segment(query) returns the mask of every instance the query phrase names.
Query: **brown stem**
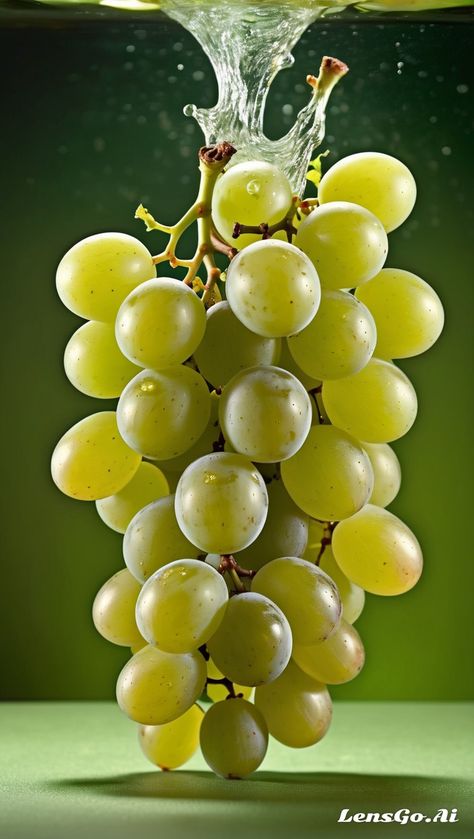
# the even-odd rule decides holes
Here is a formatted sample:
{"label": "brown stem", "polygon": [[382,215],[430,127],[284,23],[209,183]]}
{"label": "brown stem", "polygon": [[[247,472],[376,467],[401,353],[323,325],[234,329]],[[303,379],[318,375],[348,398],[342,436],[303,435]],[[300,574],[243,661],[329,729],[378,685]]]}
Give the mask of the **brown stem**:
{"label": "brown stem", "polygon": [[225,677],[219,679],[207,677],[206,684],[221,684],[227,689],[229,693],[229,697],[236,698],[236,695],[234,685],[232,681]]}
{"label": "brown stem", "polygon": [[286,233],[288,241],[291,243],[293,235],[297,234],[297,230],[293,224],[293,220],[301,202],[297,195],[292,198],[292,205],[288,213],[279,221],[271,225],[267,223],[263,222],[259,225],[248,225],[238,222],[235,223],[233,231],[233,238],[237,239],[240,235],[248,233],[261,235],[263,240],[269,239],[277,232],[282,230]]}
{"label": "brown stem", "polygon": [[326,549],[332,542],[332,536],[336,523],[332,522],[326,522],[324,529],[325,534],[321,540],[321,546],[315,563],[318,567],[322,557]]}
{"label": "brown stem", "polygon": [[319,402],[316,394],[320,394],[322,390],[322,385],[316,387],[309,390],[308,393],[313,399],[316,408],[318,420],[318,424],[324,424],[325,421],[320,409]]}
{"label": "brown stem", "polygon": [[230,262],[238,252],[238,250],[227,243],[220,237],[214,225],[211,226],[210,241],[212,246],[215,252],[221,253],[225,255]]}

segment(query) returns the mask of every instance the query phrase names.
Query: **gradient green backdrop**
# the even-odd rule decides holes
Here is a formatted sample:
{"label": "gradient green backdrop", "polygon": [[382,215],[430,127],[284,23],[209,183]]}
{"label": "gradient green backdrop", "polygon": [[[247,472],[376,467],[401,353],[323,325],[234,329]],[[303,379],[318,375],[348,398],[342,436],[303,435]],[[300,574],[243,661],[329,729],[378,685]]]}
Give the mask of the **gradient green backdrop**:
{"label": "gradient green backdrop", "polygon": [[[77,240],[95,231],[124,230],[145,239],[154,251],[159,245],[132,216],[140,200],[163,220],[174,220],[190,204],[196,184],[195,150],[202,143],[199,129],[181,114],[186,101],[208,106],[215,101],[215,81],[207,61],[190,35],[171,24],[134,20],[42,24],[40,13],[32,24],[20,27],[4,20],[0,32],[1,77],[9,83],[3,99],[1,269],[2,408],[1,423],[3,516],[1,594],[2,698],[112,698],[116,675],[127,654],[106,644],[95,632],[89,615],[93,596],[103,581],[122,566],[120,537],[101,524],[93,505],[64,498],[49,478],[49,455],[58,437],[79,418],[105,406],[73,391],[62,371],[62,348],[80,322],[60,304],[54,289],[54,269],[63,252]],[[465,699],[473,696],[472,657],[473,595],[471,409],[472,258],[473,216],[468,189],[473,154],[470,98],[473,27],[465,23],[374,22],[362,17],[357,24],[333,20],[313,26],[296,50],[296,66],[279,77],[269,100],[268,131],[273,137],[286,130],[307,97],[304,74],[316,70],[324,52],[346,60],[352,71],[336,90],[328,112],[326,144],[336,157],[370,148],[396,154],[412,168],[419,185],[419,202],[409,222],[390,237],[389,265],[412,269],[434,285],[444,301],[448,321],[443,337],[429,354],[402,364],[420,394],[420,411],[415,427],[395,447],[402,463],[405,483],[392,509],[415,530],[424,548],[427,567],[417,589],[397,599],[370,597],[358,625],[367,647],[367,665],[357,681],[333,692],[341,699]]]}

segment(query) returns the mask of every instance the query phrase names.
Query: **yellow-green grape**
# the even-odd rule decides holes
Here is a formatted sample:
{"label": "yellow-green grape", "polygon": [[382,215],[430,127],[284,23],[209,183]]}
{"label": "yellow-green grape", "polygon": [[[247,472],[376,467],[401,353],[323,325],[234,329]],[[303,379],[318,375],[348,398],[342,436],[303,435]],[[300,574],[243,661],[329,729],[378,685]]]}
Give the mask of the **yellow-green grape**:
{"label": "yellow-green grape", "polygon": [[[250,331],[233,313],[227,301],[223,301],[208,309],[206,331],[204,337],[193,355],[201,375],[215,387],[222,387],[239,371],[258,365],[272,365],[277,363],[280,352],[281,341],[277,338],[266,338]],[[224,347],[232,348],[230,352],[223,352]]]}
{"label": "yellow-green grape", "polygon": [[283,337],[297,333],[309,323],[316,313],[320,300],[320,285],[316,269],[308,257],[298,248],[286,242],[271,239],[254,243],[237,254],[229,265],[226,282],[226,295],[233,313],[249,330],[268,338]]}
{"label": "yellow-green grape", "polygon": [[229,597],[227,586],[221,574],[205,562],[192,559],[180,559],[161,568],[152,575],[143,586],[137,602],[136,613],[137,624],[143,637],[151,644],[166,652],[175,653],[184,653],[196,650],[208,641],[217,630],[224,616]]}
{"label": "yellow-green grape", "polygon": [[343,618],[349,623],[352,624],[356,621],[362,612],[365,604],[365,590],[347,578],[340,568],[335,559],[332,551],[330,547],[326,546],[319,562],[319,567],[333,580],[337,587],[341,601]]}
{"label": "yellow-green grape", "polygon": [[291,373],[277,367],[257,366],[237,373],[226,385],[219,401],[219,421],[225,438],[235,450],[255,461],[269,463],[279,462],[292,456],[301,448],[311,427],[312,411],[310,399],[303,385]]}
{"label": "yellow-green grape", "polygon": [[278,605],[286,616],[290,625],[294,643],[301,644],[314,644],[330,636],[340,621],[342,608],[336,585],[320,568],[302,559],[291,557],[282,557],[272,561],[259,570],[252,582],[252,591],[262,594]]}
{"label": "yellow-green grape", "polygon": [[202,753],[207,763],[216,774],[229,779],[245,778],[258,768],[265,756],[268,744],[268,730],[264,719],[260,712],[252,703],[240,698],[233,698],[215,703],[208,709],[201,725],[200,742]]}
{"label": "yellow-green grape", "polygon": [[264,684],[277,678],[286,666],[290,658],[292,649],[292,633],[287,619],[279,607],[267,597],[255,592],[244,592],[230,599],[223,619],[218,630],[208,642],[207,648],[215,664],[222,673],[234,683],[249,686],[254,686]]}
{"label": "yellow-green grape", "polygon": [[425,352],[436,342],[442,331],[444,324],[444,313],[442,304],[437,294],[431,286],[415,274],[401,269],[385,268],[362,287],[356,290],[356,295],[368,308],[374,317],[377,328],[377,343],[375,351],[378,356],[389,359],[410,357]]}
{"label": "yellow-green grape", "polygon": [[314,425],[311,429],[305,443],[293,457],[281,464],[281,475],[287,491],[296,504],[311,517],[327,521],[336,521],[347,518],[362,508],[368,501],[373,489],[373,472],[369,457],[357,440],[335,426],[325,425]]}
{"label": "yellow-green grape", "polygon": [[163,725],[143,725],[139,727],[138,736],[140,745],[145,756],[154,764],[164,770],[173,770],[183,765],[193,756],[199,745],[199,732],[204,713],[198,704],[194,704],[182,715],[175,720]]}
{"label": "yellow-green grape", "polygon": [[322,396],[327,413],[332,423],[358,439],[372,443],[385,443],[398,439],[408,432],[415,420],[417,413],[417,397],[414,387],[404,372],[391,363],[373,357],[366,367],[357,373],[342,379],[328,381],[323,384]]}
{"label": "yellow-green grape", "polygon": [[288,212],[291,206],[293,195],[290,184],[286,176],[273,165],[262,161],[249,161],[239,163],[233,166],[219,178],[214,189],[212,201],[212,217],[218,232],[226,242],[241,249],[261,238],[262,234],[241,234],[236,241],[233,237],[235,223],[254,226],[264,223],[271,225],[281,220]]}
{"label": "yellow-green grape", "polygon": [[184,654],[173,654],[164,652],[153,646],[147,645],[134,655],[125,665],[118,677],[116,693],[119,706],[129,718],[144,725],[162,725],[178,718],[192,706],[204,690],[206,679],[206,663],[200,652],[192,652]]}
{"label": "yellow-green grape", "polygon": [[201,300],[190,287],[179,280],[161,277],[148,280],[133,290],[123,302],[118,312],[115,326],[117,342],[124,355],[137,365],[158,370],[181,363],[189,358],[202,340],[206,327],[205,309]]}
{"label": "yellow-green grape", "polygon": [[59,297],[66,307],[79,316],[87,319],[112,322],[123,300],[135,287],[144,281],[156,276],[156,269],[149,251],[139,240],[127,234],[112,232],[92,235],[75,244],[63,257],[57,269],[56,282]]}
{"label": "yellow-green grape", "polygon": [[51,469],[53,480],[61,491],[68,496],[81,500],[96,500],[119,492],[133,477],[140,465],[141,457],[126,444],[119,433],[115,411],[105,411],[88,416],[71,427],[57,443],[52,456]]}
{"label": "yellow-green grape", "polygon": [[421,548],[415,536],[405,523],[388,511],[373,505],[367,505],[356,515],[338,524],[333,533],[332,546],[335,559],[343,572],[347,577],[370,593],[382,595],[399,595],[411,589],[421,576],[423,561]]}
{"label": "yellow-green grape", "polygon": [[295,239],[296,245],[306,253],[316,268],[323,289],[347,289],[355,287],[367,281],[381,270],[388,252],[388,239],[382,224],[377,217],[361,206],[343,201],[337,201],[317,207],[302,223]]}
{"label": "yellow-green grape", "polygon": [[174,458],[164,461],[161,465],[164,470],[168,473],[179,473],[173,488],[176,489],[177,481],[183,471],[192,463],[201,457],[214,451],[214,445],[218,442],[220,432],[218,420],[218,405],[220,397],[213,391],[210,398],[210,418],[208,424],[199,438],[193,445],[182,454]]}
{"label": "yellow-green grape", "polygon": [[97,594],[94,601],[92,612],[94,625],[99,633],[107,640],[117,645],[133,647],[141,642],[142,638],[135,619],[135,611],[136,603],[141,587],[137,581],[126,568],[119,571],[106,581]]}
{"label": "yellow-green grape", "polygon": [[384,443],[378,444],[363,443],[362,445],[370,460],[372,465],[374,476],[374,486],[368,503],[381,507],[385,507],[389,505],[397,495],[401,484],[401,469],[399,461],[396,454],[389,445]]}
{"label": "yellow-green grape", "polygon": [[303,672],[294,662],[290,661],[284,672],[274,682],[257,688],[255,694],[255,704],[264,717],[270,734],[281,743],[292,748],[303,748],[313,745],[321,740],[328,730],[332,716],[332,702],[326,687]]}
{"label": "yellow-green grape", "polygon": [[[216,702],[227,699],[229,692],[228,688],[223,684],[213,683],[208,681],[206,688],[207,696],[214,702]],[[222,679],[224,674],[218,669],[212,659],[207,660],[207,677],[213,679]],[[237,696],[241,694],[244,699],[250,700],[253,693],[253,687],[234,684],[234,691]]]}
{"label": "yellow-green grape", "polygon": [[306,559],[310,562],[320,564],[316,562],[318,560],[322,545],[322,540],[329,535],[330,531],[327,522],[320,521],[313,518],[309,518],[308,534],[307,545],[302,558]]}
{"label": "yellow-green grape", "polygon": [[209,391],[203,378],[197,372],[186,366],[181,365],[168,368],[160,371],[144,370],[134,377],[122,393],[117,408],[117,420],[121,435],[131,448],[148,458],[155,460],[165,460],[173,458],[183,453],[197,441],[203,433],[209,421],[211,408]]}
{"label": "yellow-green grape", "polygon": [[146,640],[141,636],[140,636],[139,640],[134,643],[130,648],[132,655],[133,655],[145,647],[147,644]]}
{"label": "yellow-green grape", "polygon": [[287,339],[289,350],[298,365],[313,377],[322,380],[337,379],[357,372],[367,364],[373,354],[377,338],[377,333],[374,320],[369,310],[352,295],[345,291],[335,290],[327,290],[322,292],[320,307],[310,324],[298,334]]}
{"label": "yellow-green grape", "polygon": [[132,364],[121,352],[117,344],[113,325],[97,321],[91,321],[82,325],[71,337],[66,347],[64,357],[64,366],[67,377],[76,389],[91,397],[108,399],[118,397],[125,386],[139,370],[136,365]]}
{"label": "yellow-green grape", "polygon": [[175,495],[169,495],[148,505],[137,513],[130,523],[125,533],[123,544],[123,553],[126,564],[131,573],[139,582],[143,583],[157,570],[167,564],[183,557],[191,557],[196,558],[200,552],[184,535],[178,525],[174,509]]}
{"label": "yellow-green grape", "polygon": [[308,391],[321,386],[321,381],[312,377],[307,374],[298,366],[289,349],[287,340],[282,341],[281,351],[278,362],[278,366],[292,373],[303,385]]}
{"label": "yellow-green grape", "polygon": [[239,454],[219,452],[202,457],[189,466],[181,477],[176,490],[175,509],[178,524],[187,538],[207,553],[232,554],[245,548],[255,540],[264,526],[268,505],[268,496],[263,478],[250,460]]}
{"label": "yellow-green grape", "polygon": [[327,640],[312,646],[301,646],[295,645],[293,651],[293,659],[300,668],[311,677],[325,684],[343,684],[355,678],[359,673],[364,665],[365,657],[364,647],[357,631],[348,621],[342,619],[340,625]]}
{"label": "yellow-green grape", "polygon": [[363,152],[348,156],[340,160],[326,172],[318,187],[318,197],[322,205],[336,201],[347,201],[362,205],[379,218],[388,233],[403,223],[413,209],[416,198],[416,183],[409,169],[399,160],[389,155],[375,152]]}
{"label": "yellow-green grape", "polygon": [[111,496],[96,501],[96,507],[99,515],[106,525],[120,533],[125,533],[130,522],[137,512],[153,501],[168,495],[169,491],[169,486],[165,476],[155,465],[147,462],[142,462],[130,482],[119,492]]}

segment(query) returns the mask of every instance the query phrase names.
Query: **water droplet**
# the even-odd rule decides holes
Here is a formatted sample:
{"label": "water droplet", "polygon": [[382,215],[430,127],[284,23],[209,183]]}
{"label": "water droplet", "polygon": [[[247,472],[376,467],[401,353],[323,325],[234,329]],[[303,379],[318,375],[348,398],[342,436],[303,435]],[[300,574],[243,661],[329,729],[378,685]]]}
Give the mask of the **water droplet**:
{"label": "water droplet", "polygon": [[260,191],[260,185],[258,181],[254,179],[250,181],[249,181],[246,188],[248,194],[253,195],[257,195]]}

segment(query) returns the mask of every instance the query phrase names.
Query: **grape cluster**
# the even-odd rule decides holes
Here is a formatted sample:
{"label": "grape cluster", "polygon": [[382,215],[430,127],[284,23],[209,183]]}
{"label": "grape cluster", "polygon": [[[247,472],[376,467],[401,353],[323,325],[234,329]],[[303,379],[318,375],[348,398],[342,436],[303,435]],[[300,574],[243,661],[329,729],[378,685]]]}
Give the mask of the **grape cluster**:
{"label": "grape cluster", "polygon": [[96,398],[118,398],[116,411],[99,412],[80,421],[58,442],[51,461],[54,481],[66,495],[95,502],[102,521],[123,535],[124,567],[103,585],[92,604],[95,627],[110,642],[131,648],[133,654],[118,677],[117,698],[122,711],[139,724],[139,739],[147,758],[164,769],[179,767],[200,747],[211,769],[227,778],[244,777],[260,766],[270,735],[292,748],[311,746],[325,735],[331,720],[331,700],[327,686],[351,681],[364,665],[364,647],[354,625],[364,606],[364,592],[395,596],[413,588],[422,571],[422,551],[411,529],[386,509],[400,489],[400,464],[389,443],[406,434],[417,417],[416,390],[394,360],[420,354],[432,345],[443,328],[443,310],[437,294],[425,281],[405,270],[385,266],[389,233],[401,224],[413,208],[416,192],[413,176],[401,162],[384,154],[366,153],[349,156],[330,168],[319,184],[318,200],[305,201],[293,196],[285,176],[269,163],[240,163],[214,176],[205,227],[230,259],[223,284],[217,284],[215,262],[207,264],[212,280],[205,285],[197,277],[198,263],[175,258],[176,230],[159,225],[141,208],[146,224],[171,234],[170,264],[188,267],[188,281],[156,276],[156,258],[135,238],[117,233],[94,235],[75,245],[63,258],[57,272],[57,291],[67,307],[87,321],[70,339],[65,352],[65,372],[76,389]]}

